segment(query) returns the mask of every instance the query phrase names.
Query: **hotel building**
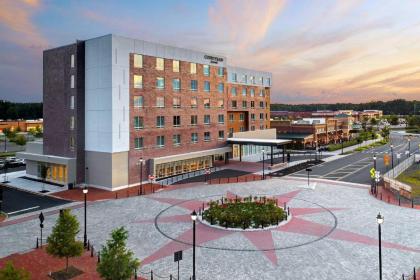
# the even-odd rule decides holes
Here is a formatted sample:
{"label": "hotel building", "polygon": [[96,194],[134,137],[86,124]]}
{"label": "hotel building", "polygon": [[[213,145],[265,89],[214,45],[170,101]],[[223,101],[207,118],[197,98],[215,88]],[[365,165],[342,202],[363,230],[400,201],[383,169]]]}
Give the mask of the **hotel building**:
{"label": "hotel building", "polygon": [[[27,159],[27,176],[39,177],[41,164],[50,166],[48,180],[62,184],[82,184],[87,181],[89,185],[111,190],[115,190],[138,184],[140,180],[139,161],[143,160],[142,177],[145,182],[150,174],[159,179],[213,166],[216,161],[227,161],[229,157],[238,157],[238,145],[228,144],[227,138],[249,131],[254,135],[259,130],[263,136],[269,128],[270,88],[273,80],[270,73],[229,66],[224,56],[174,47],[113,35],[107,35],[44,51],[43,63],[44,136],[43,142],[29,143],[27,150],[17,156]],[[240,145],[250,153],[255,150],[247,145]]]}

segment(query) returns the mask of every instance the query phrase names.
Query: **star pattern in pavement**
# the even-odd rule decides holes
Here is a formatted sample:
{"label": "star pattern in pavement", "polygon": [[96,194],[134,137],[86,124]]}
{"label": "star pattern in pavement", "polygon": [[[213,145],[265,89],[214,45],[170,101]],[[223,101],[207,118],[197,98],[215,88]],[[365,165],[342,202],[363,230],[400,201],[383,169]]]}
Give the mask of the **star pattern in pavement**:
{"label": "star pattern in pavement", "polygon": [[[199,222],[196,225],[196,245],[199,246],[211,241],[217,240],[235,234],[240,234],[250,241],[256,247],[255,251],[261,252],[274,266],[278,265],[275,242],[273,238],[273,232],[284,232],[316,237],[315,241],[324,237],[330,239],[356,243],[372,246],[378,246],[378,240],[368,236],[353,232],[336,228],[333,226],[311,221],[304,218],[307,215],[344,210],[344,208],[332,208],[328,209],[320,207],[298,208],[290,208],[292,217],[289,222],[281,226],[264,230],[256,231],[235,231],[225,230],[208,226]],[[151,199],[163,203],[188,210],[189,213],[169,216],[159,216],[158,223],[187,223],[192,224],[190,213],[202,207],[208,201],[171,198],[149,197]],[[186,250],[192,247],[192,239],[193,231],[192,226],[172,240],[165,244],[143,260],[141,264],[150,264],[162,258],[172,255],[175,251]],[[270,196],[276,199],[280,208],[285,203],[287,204],[301,192],[299,190],[279,195]],[[412,248],[395,243],[382,241],[382,247],[420,253],[420,249]],[[155,223],[155,218],[152,219],[139,220],[134,223]],[[228,191],[224,197],[231,198],[240,197]]]}

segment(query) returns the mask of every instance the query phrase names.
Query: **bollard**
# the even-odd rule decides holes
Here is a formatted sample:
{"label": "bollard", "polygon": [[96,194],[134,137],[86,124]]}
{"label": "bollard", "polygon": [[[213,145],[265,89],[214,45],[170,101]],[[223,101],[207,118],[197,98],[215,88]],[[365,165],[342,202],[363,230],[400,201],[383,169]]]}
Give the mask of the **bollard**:
{"label": "bollard", "polygon": [[287,207],[287,215],[290,216],[290,207]]}
{"label": "bollard", "polygon": [[416,280],[416,268],[414,266],[413,270],[413,274],[414,276],[413,280]]}
{"label": "bollard", "polygon": [[414,208],[414,199],[411,200],[412,208]]}
{"label": "bollard", "polygon": [[172,278],[172,274],[170,274],[170,280],[174,279]]}
{"label": "bollard", "polygon": [[283,206],[285,212],[286,210],[286,202],[284,202],[284,208]]}
{"label": "bollard", "polygon": [[97,262],[100,263],[100,251],[98,251],[98,255]]}
{"label": "bollard", "polygon": [[39,241],[37,236],[36,241],[36,249],[40,248],[39,247]]}
{"label": "bollard", "polygon": [[153,280],[153,271],[151,270],[150,274],[151,272],[151,280]]}
{"label": "bollard", "polygon": [[399,195],[398,199],[399,203],[399,206],[401,206],[401,200]]}
{"label": "bollard", "polygon": [[138,269],[134,268],[134,279],[138,279],[137,276],[137,270]]}
{"label": "bollard", "polygon": [[87,246],[87,251],[91,250],[90,249],[90,242],[88,239]]}
{"label": "bollard", "polygon": [[93,257],[94,253],[94,248],[92,244],[91,247],[91,251],[90,249],[91,253],[91,257]]}

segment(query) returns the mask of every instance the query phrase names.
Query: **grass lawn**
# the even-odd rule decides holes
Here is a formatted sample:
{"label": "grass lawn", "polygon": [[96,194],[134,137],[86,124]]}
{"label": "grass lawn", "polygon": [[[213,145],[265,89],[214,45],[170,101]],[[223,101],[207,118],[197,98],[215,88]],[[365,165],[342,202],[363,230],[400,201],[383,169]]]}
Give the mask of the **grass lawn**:
{"label": "grass lawn", "polygon": [[420,197],[420,169],[416,169],[418,170],[410,170],[403,173],[397,177],[397,180],[409,185],[413,187],[412,193],[414,197]]}
{"label": "grass lawn", "polygon": [[16,154],[16,152],[0,152],[0,158],[4,157],[8,157],[15,156]]}

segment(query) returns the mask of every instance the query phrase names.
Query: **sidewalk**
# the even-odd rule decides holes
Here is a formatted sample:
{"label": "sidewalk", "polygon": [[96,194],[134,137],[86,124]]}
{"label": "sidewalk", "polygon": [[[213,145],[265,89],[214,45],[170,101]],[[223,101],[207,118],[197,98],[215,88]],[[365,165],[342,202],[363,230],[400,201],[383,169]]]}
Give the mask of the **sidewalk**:
{"label": "sidewalk", "polygon": [[[8,183],[3,183],[6,185],[18,189],[42,195],[46,195],[62,191],[67,187],[62,187],[55,185],[40,182],[28,179],[20,178],[26,175],[26,171],[15,171],[17,172],[8,173],[7,176]],[[41,193],[42,189],[49,192]],[[1,174],[1,180],[3,177]]]}

